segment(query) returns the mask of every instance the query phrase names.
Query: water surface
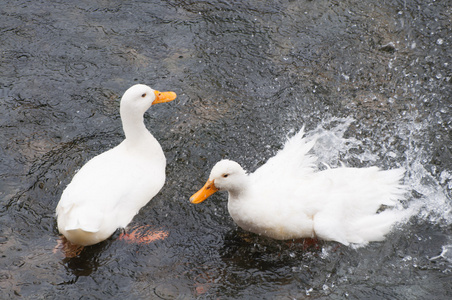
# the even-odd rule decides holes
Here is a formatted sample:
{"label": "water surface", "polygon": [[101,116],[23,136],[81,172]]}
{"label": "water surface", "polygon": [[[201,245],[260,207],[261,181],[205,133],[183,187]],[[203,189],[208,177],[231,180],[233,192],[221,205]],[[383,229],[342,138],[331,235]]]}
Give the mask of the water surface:
{"label": "water surface", "polygon": [[[452,9],[448,1],[282,1],[61,1],[3,1],[0,22],[1,49],[0,78],[1,138],[0,195],[0,289],[4,298],[165,299],[258,299],[451,299],[452,261],[451,251],[452,127]],[[190,205],[187,198],[203,184],[215,162],[222,158],[234,159],[252,172],[278,151],[290,132],[298,131],[304,124],[310,133],[323,136],[314,153],[334,167],[342,162],[355,167],[375,165],[384,168],[404,167],[407,171],[404,181],[410,187],[403,205],[417,209],[408,223],[397,227],[384,241],[356,249],[329,242],[310,247],[265,239],[239,230],[227,213],[226,194],[219,193],[199,206]],[[119,114],[119,98],[134,83],[143,83],[160,90],[174,90],[178,95],[177,101],[152,107],[144,122],[162,145],[168,160],[166,187],[134,218],[133,223],[157,225],[170,233],[167,239],[143,246],[110,240],[88,248],[79,256],[68,260],[53,252],[58,236],[54,214],[59,197],[74,174],[88,159],[118,144],[123,138]]]}

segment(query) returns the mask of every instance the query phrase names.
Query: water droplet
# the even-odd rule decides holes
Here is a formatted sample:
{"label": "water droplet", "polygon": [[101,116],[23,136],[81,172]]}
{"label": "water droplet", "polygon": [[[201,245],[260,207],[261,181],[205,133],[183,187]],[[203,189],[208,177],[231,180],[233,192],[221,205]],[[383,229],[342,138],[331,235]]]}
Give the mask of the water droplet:
{"label": "water droplet", "polygon": [[412,257],[408,255],[408,256],[405,257],[401,260],[406,261],[411,261],[412,259]]}
{"label": "water droplet", "polygon": [[438,38],[436,42],[438,45],[442,45],[444,42],[445,41],[441,38]]}

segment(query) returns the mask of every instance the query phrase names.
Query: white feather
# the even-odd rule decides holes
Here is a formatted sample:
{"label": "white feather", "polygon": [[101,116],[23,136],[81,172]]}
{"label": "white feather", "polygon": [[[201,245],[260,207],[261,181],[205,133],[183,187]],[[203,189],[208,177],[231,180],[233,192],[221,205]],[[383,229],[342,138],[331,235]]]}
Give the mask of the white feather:
{"label": "white feather", "polygon": [[119,228],[125,228],[141,208],[145,205],[159,192],[165,181],[165,175],[166,159],[159,143],[146,128],[143,122],[143,114],[152,104],[156,97],[152,89],[144,85],[135,85],[126,91],[121,101],[121,117],[126,139],[117,146],[93,158],[80,169],[64,191],[56,209],[58,228],[60,232],[72,243],[85,246],[95,244],[108,238]]}
{"label": "white feather", "polygon": [[237,163],[229,160],[222,160],[213,167],[209,180],[214,182],[215,188],[229,191],[228,208],[229,212],[234,221],[245,230],[280,240],[312,237],[339,242],[345,244],[365,244],[369,242],[382,240],[396,222],[407,216],[407,211],[391,209],[378,212],[382,206],[394,206],[404,197],[405,189],[400,182],[404,174],[404,169],[383,171],[376,167],[362,168],[349,168],[344,166],[320,171],[315,168],[316,156],[309,154],[316,141],[305,139],[303,129],[285,143],[284,148],[253,173],[248,175]]}

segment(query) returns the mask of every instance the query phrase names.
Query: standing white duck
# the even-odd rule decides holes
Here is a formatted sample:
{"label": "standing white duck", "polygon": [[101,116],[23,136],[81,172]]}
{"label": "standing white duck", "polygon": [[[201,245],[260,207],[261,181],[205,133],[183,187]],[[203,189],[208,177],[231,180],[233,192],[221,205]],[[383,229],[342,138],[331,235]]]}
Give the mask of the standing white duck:
{"label": "standing white duck", "polygon": [[393,206],[402,198],[405,190],[400,181],[404,173],[404,169],[398,169],[383,171],[376,167],[362,168],[354,168],[342,167],[320,171],[315,168],[316,157],[308,153],[316,142],[306,140],[303,129],[288,140],[281,150],[253,173],[248,175],[238,163],[228,160],[221,160],[213,167],[207,184],[190,198],[190,203],[200,203],[218,190],[227,190],[229,194],[228,210],[235,223],[245,230],[261,235],[280,240],[303,238],[318,238],[323,240],[336,241],[346,245],[351,243],[364,245],[371,241],[380,241],[391,229],[392,225],[401,219],[404,213],[395,209],[387,209],[377,213],[382,205]]}
{"label": "standing white duck", "polygon": [[172,101],[176,98],[175,92],[158,92],[145,85],[138,84],[129,88],[123,95],[120,105],[120,113],[125,136],[125,140],[115,147],[91,159],[76,173],[71,182],[64,191],[56,208],[57,221],[59,231],[73,244],[84,246],[96,244],[108,238],[119,228],[125,228],[142,207],[148,203],[160,190],[164,184],[165,178],[166,159],[159,143],[146,128],[143,119],[144,113],[154,104]]}

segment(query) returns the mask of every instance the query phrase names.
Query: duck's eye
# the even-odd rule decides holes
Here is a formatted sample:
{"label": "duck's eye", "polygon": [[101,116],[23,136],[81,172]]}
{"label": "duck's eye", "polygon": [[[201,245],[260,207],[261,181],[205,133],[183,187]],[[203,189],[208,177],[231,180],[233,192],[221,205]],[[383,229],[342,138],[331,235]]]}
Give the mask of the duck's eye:
{"label": "duck's eye", "polygon": [[226,178],[230,175],[228,174],[223,174],[222,177],[224,178]]}
{"label": "duck's eye", "polygon": [[146,97],[146,93],[143,93],[141,96],[142,98]]}

